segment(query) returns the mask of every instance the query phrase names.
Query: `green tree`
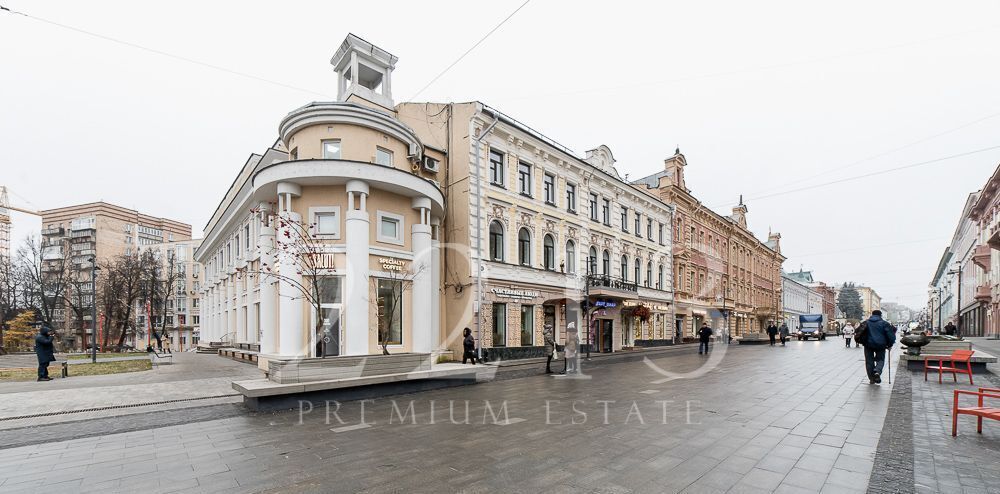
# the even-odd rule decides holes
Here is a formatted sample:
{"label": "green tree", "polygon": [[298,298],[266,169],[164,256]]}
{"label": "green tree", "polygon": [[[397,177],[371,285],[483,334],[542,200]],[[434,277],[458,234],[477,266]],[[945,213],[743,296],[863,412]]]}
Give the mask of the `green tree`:
{"label": "green tree", "polygon": [[863,306],[860,294],[852,281],[844,284],[839,293],[837,301],[838,307],[847,319],[861,320],[864,316]]}

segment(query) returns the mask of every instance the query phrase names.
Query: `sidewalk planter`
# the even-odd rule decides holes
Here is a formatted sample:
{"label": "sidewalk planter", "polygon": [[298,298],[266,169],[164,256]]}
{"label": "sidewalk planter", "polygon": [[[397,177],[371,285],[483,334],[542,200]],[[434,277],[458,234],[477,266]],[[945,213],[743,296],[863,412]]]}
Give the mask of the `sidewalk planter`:
{"label": "sidewalk planter", "polygon": [[972,350],[972,345],[970,341],[958,340],[931,338],[930,342],[922,348],[920,353],[923,355],[949,355],[955,350]]}
{"label": "sidewalk planter", "polygon": [[656,339],[648,340],[642,339],[638,339],[634,341],[634,346],[638,348],[642,348],[674,345],[673,340],[667,339]]}
{"label": "sidewalk planter", "polygon": [[382,355],[348,356],[286,360],[273,359],[268,361],[268,380],[281,384],[300,383],[406,373],[416,371],[429,371],[431,367],[431,353],[401,353],[400,354]]}

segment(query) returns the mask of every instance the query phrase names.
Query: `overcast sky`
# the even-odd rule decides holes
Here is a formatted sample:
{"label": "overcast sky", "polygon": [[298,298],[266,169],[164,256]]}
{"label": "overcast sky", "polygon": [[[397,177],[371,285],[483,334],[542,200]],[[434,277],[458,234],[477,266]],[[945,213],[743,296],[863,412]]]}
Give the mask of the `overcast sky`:
{"label": "overcast sky", "polygon": [[[484,101],[582,154],[603,143],[613,150],[619,170],[634,178],[657,172],[678,144],[688,160],[687,185],[707,205],[726,214],[743,193],[749,206],[749,225],[760,238],[771,228],[781,233],[786,270],[807,269],[826,282],[854,281],[872,286],[887,300],[922,307],[927,284],[953,232],[967,194],[981,187],[1000,161],[1000,148],[872,177],[799,191],[795,189],[1000,145],[1000,4],[993,2],[658,2],[565,2],[533,0],[489,38],[418,97],[417,101]],[[107,41],[35,20],[0,11],[0,183],[11,188],[15,205],[44,209],[100,200],[191,223],[197,236],[250,152],[261,152],[276,139],[278,122],[287,112],[310,101],[334,98],[336,89],[329,58],[350,31],[399,56],[392,86],[396,102],[407,100],[523,2],[369,2],[39,2],[0,0],[0,4],[47,20],[266,79],[301,90],[239,76]],[[38,219],[15,213],[15,239],[37,231]]]}

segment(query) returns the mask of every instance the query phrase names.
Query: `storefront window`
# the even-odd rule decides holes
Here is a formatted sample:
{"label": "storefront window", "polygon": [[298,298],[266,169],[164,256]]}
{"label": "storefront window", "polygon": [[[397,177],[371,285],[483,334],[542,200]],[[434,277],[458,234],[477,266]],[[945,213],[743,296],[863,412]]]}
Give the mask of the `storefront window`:
{"label": "storefront window", "polygon": [[390,345],[402,345],[402,340],[403,289],[401,280],[379,279],[377,288],[378,321],[381,340]]}
{"label": "storefront window", "polygon": [[324,276],[318,278],[318,290],[320,302],[324,304],[331,303],[337,304],[342,303],[342,286],[343,278],[336,276]]}
{"label": "storefront window", "polygon": [[492,336],[492,347],[502,347],[506,346],[506,329],[507,325],[506,320],[506,304],[500,303],[494,303],[492,313],[493,317]]}
{"label": "storefront window", "polygon": [[530,305],[521,305],[521,346],[533,346],[534,342],[534,306]]}

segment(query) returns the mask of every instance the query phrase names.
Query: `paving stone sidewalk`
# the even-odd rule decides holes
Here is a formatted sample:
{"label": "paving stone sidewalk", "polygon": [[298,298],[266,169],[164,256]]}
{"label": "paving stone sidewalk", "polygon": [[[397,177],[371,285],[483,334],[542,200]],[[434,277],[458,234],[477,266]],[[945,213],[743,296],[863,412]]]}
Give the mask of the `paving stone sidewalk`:
{"label": "paving stone sidewalk", "polygon": [[[176,353],[172,364],[158,366],[149,371],[99,376],[78,376],[46,382],[18,382],[0,383],[0,431],[94,418],[148,412],[150,408],[136,405],[155,404],[158,410],[224,403],[237,403],[242,401],[231,388],[231,381],[261,376],[256,367],[215,356],[191,353]],[[211,398],[215,401],[202,401]]]}
{"label": "paving stone sidewalk", "polygon": [[[860,350],[846,349],[832,342],[795,342],[785,347],[737,347],[728,349],[714,370],[694,379],[669,379],[642,361],[586,367],[592,378],[583,380],[537,376],[376,400],[342,404],[328,423],[323,403],[301,418],[298,412],[251,415],[0,450],[0,490],[10,492],[568,492],[865,492],[893,386],[866,384]],[[653,362],[674,373],[693,372],[707,359],[692,350],[660,357]]]}

